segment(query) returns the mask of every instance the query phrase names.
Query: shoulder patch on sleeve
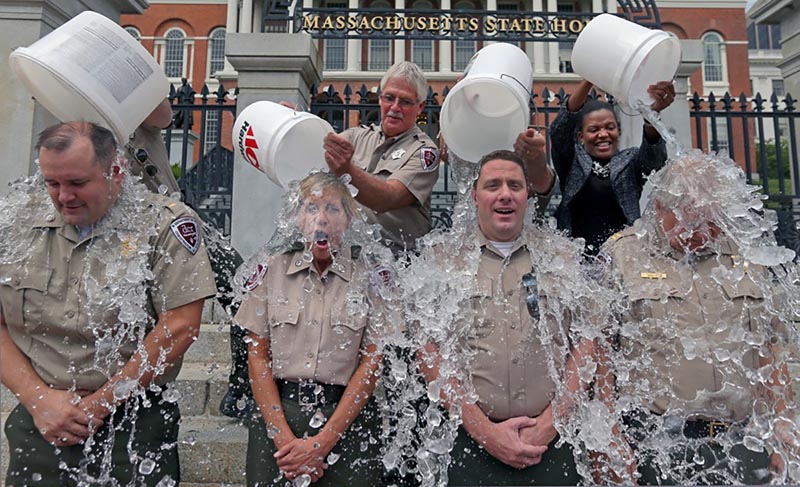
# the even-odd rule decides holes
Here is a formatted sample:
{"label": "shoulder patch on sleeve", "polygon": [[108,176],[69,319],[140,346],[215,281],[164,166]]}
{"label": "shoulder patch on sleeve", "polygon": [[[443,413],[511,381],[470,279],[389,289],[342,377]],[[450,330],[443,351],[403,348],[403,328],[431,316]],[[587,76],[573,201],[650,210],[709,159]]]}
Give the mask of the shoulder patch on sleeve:
{"label": "shoulder patch on sleeve", "polygon": [[173,234],[178,241],[193,255],[199,250],[201,239],[198,225],[194,218],[188,216],[179,218],[172,222],[170,228]]}
{"label": "shoulder patch on sleeve", "polygon": [[263,264],[258,264],[257,268],[244,284],[245,291],[251,291],[257,287],[262,281],[266,273],[267,269],[267,265]]}
{"label": "shoulder patch on sleeve", "polygon": [[437,163],[439,159],[439,152],[436,148],[424,147],[420,149],[420,159],[422,170],[426,172],[429,172],[433,170],[437,167]]}

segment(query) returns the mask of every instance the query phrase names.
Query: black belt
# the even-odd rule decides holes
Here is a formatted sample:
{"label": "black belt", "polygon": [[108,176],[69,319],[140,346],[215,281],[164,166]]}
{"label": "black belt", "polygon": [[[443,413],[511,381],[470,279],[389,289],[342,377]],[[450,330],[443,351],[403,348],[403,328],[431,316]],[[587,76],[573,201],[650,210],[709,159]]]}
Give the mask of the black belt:
{"label": "black belt", "polygon": [[342,397],[347,386],[324,384],[312,381],[308,381],[294,382],[276,378],[275,381],[281,398],[287,400],[296,401],[302,406],[314,406],[337,403]]}
{"label": "black belt", "polygon": [[685,420],[683,428],[683,433],[686,438],[694,439],[709,438],[713,439],[717,436],[724,434],[732,426],[732,422],[713,420],[714,421],[704,420]]}

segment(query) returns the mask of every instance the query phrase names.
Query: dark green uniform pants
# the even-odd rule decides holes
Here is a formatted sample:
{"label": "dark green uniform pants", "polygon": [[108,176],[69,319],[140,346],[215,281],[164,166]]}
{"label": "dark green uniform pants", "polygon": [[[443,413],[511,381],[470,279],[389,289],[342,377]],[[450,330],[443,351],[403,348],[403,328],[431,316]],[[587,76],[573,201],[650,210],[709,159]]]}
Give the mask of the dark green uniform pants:
{"label": "dark green uniform pants", "polygon": [[[704,431],[700,431],[689,422],[684,424],[680,420],[670,427],[666,426],[662,417],[641,411],[636,411],[626,416],[625,421],[631,445],[637,452],[638,470],[640,474],[639,485],[663,485],[690,484],[696,485],[765,484],[769,482],[769,454],[765,451],[755,452],[748,449],[741,444],[736,444],[727,452]],[[663,456],[661,462],[669,465],[659,465],[655,458],[656,452],[650,451],[643,451],[640,445],[645,439],[664,434],[668,437],[659,448],[659,454]]]}
{"label": "dark green uniform pants", "polygon": [[[92,448],[85,452],[83,444],[58,449],[44,439],[38,431],[30,414],[22,405],[18,405],[9,416],[5,425],[5,433],[8,441],[10,457],[6,480],[7,487],[43,486],[50,487],[77,486],[80,480],[88,481],[88,485],[110,485],[109,481],[103,481],[104,475],[114,479],[122,486],[156,486],[166,475],[179,485],[180,473],[177,445],[180,416],[178,406],[173,403],[156,404],[159,400],[154,398],[150,407],[141,407],[135,412],[135,419],[126,418],[126,408],[121,406],[112,417],[106,418],[106,422],[94,436]],[[132,452],[138,458],[151,460],[131,462]],[[140,400],[135,398],[128,402]]]}
{"label": "dark green uniform pants", "polygon": [[525,469],[516,469],[497,460],[469,436],[461,426],[455,441],[448,476],[450,486],[477,486],[568,485],[573,486],[578,484],[581,478],[577,471],[571,446],[565,444],[558,448],[554,446],[558,438],[549,445],[539,464]]}
{"label": "dark green uniform pants", "polygon": [[[325,471],[323,476],[313,487],[373,487],[381,485],[381,465],[378,415],[374,399],[371,399],[363,409],[357,419],[350,426],[331,452],[340,455],[339,459]],[[249,431],[246,472],[248,487],[283,486],[287,481],[280,473],[273,455],[276,451],[273,440],[268,437],[264,421],[259,413],[253,421],[249,421]],[[318,433],[318,429],[312,428],[309,424],[316,409],[309,411],[302,411],[297,401],[281,399],[287,421],[296,437],[312,436]],[[335,408],[335,404],[319,407],[326,418],[330,418]]]}

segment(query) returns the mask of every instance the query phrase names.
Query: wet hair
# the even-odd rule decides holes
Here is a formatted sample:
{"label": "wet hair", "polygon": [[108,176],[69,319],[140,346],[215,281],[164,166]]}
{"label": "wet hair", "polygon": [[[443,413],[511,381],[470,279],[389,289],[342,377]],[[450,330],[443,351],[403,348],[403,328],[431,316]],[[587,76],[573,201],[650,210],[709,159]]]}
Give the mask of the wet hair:
{"label": "wet hair", "polygon": [[380,85],[381,92],[390,79],[400,79],[405,81],[415,89],[417,96],[417,104],[425,101],[427,97],[427,81],[422,71],[415,63],[407,61],[401,61],[390,67],[381,80]]}
{"label": "wet hair", "polygon": [[604,110],[608,110],[613,114],[618,127],[620,126],[620,121],[618,116],[613,107],[610,103],[597,99],[591,99],[585,103],[578,112],[578,117],[577,130],[582,132],[584,119],[588,115],[597,111]]}
{"label": "wet hair", "polygon": [[94,162],[99,164],[105,169],[109,169],[117,153],[117,145],[113,133],[107,129],[90,122],[67,122],[54,125],[47,128],[40,133],[35,148],[38,152],[42,148],[59,153],[65,151],[71,147],[76,138],[85,137],[90,140],[95,154]]}
{"label": "wet hair", "polygon": [[[477,188],[477,183],[484,166],[489,162],[496,160],[502,160],[512,162],[520,166],[525,180],[526,188],[528,187],[528,173],[526,164],[524,162],[515,152],[503,149],[504,150],[496,150],[489,153],[484,156],[479,160],[478,165],[477,176],[473,182],[473,189]],[[529,188],[528,191],[530,193]]]}
{"label": "wet hair", "polygon": [[301,205],[304,200],[316,192],[322,194],[329,189],[335,192],[340,196],[342,206],[348,216],[352,218],[356,212],[356,203],[348,187],[337,177],[331,173],[325,172],[317,172],[309,175],[300,182],[299,189],[299,200]]}

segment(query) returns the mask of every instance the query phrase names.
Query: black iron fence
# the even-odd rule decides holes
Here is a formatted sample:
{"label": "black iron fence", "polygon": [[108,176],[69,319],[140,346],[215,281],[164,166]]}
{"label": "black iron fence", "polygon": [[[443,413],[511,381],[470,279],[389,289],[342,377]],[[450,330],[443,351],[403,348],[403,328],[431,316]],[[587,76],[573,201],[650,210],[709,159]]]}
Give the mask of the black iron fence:
{"label": "black iron fence", "polygon": [[782,100],[774,93],[768,100],[759,93],[749,99],[743,92],[737,99],[726,93],[720,98],[711,93],[705,99],[696,92],[689,101],[694,147],[715,151],[726,150],[733,159],[743,166],[748,182],[761,187],[764,194],[768,196],[768,204],[774,208],[792,212],[796,216],[800,216],[800,146],[798,142],[798,130],[800,126],[800,113],[795,111],[796,100],[787,94]]}
{"label": "black iron fence", "polygon": [[221,83],[216,91],[212,93],[205,84],[198,95],[184,78],[180,89],[171,88],[169,96],[173,110],[173,126],[166,130],[165,141],[173,165],[178,167],[175,173],[186,203],[196,211],[203,220],[213,225],[226,235],[230,234],[232,210],[233,164],[233,153],[230,144],[230,132],[236,113],[235,99],[238,89],[232,96]]}
{"label": "black iron fence", "polygon": [[[796,101],[789,95],[780,98],[774,94],[767,100],[760,93],[749,99],[743,94],[735,98],[726,93],[721,99],[712,94],[703,98],[696,92],[689,101],[693,146],[705,150],[727,150],[732,158],[743,165],[749,183],[760,186],[770,205],[800,215],[800,114],[795,109]],[[180,89],[172,89],[170,95],[174,113],[174,126],[165,133],[169,152],[179,151],[170,160],[179,161],[179,182],[186,201],[207,221],[229,235],[232,207],[233,154],[230,143],[230,132],[236,112],[235,98],[221,84],[213,94],[205,85],[198,96],[189,84],[185,82]],[[311,94],[311,112],[330,122],[338,133],[359,124],[380,123],[379,93],[370,90],[363,84],[355,91],[348,83],[339,93],[332,85],[321,91],[315,85]],[[432,217],[437,227],[450,227],[451,213],[457,194],[450,178],[447,165],[442,165],[440,178],[432,197]],[[530,102],[532,125],[548,127],[555,116],[566,93],[561,88],[557,93],[544,88],[540,93],[533,93]],[[434,140],[438,139],[440,108],[450,88],[446,87],[440,93],[428,88],[425,108],[417,120],[419,126]],[[559,198],[557,194],[551,204],[551,211]],[[547,152],[549,158],[550,148],[548,138]]]}

